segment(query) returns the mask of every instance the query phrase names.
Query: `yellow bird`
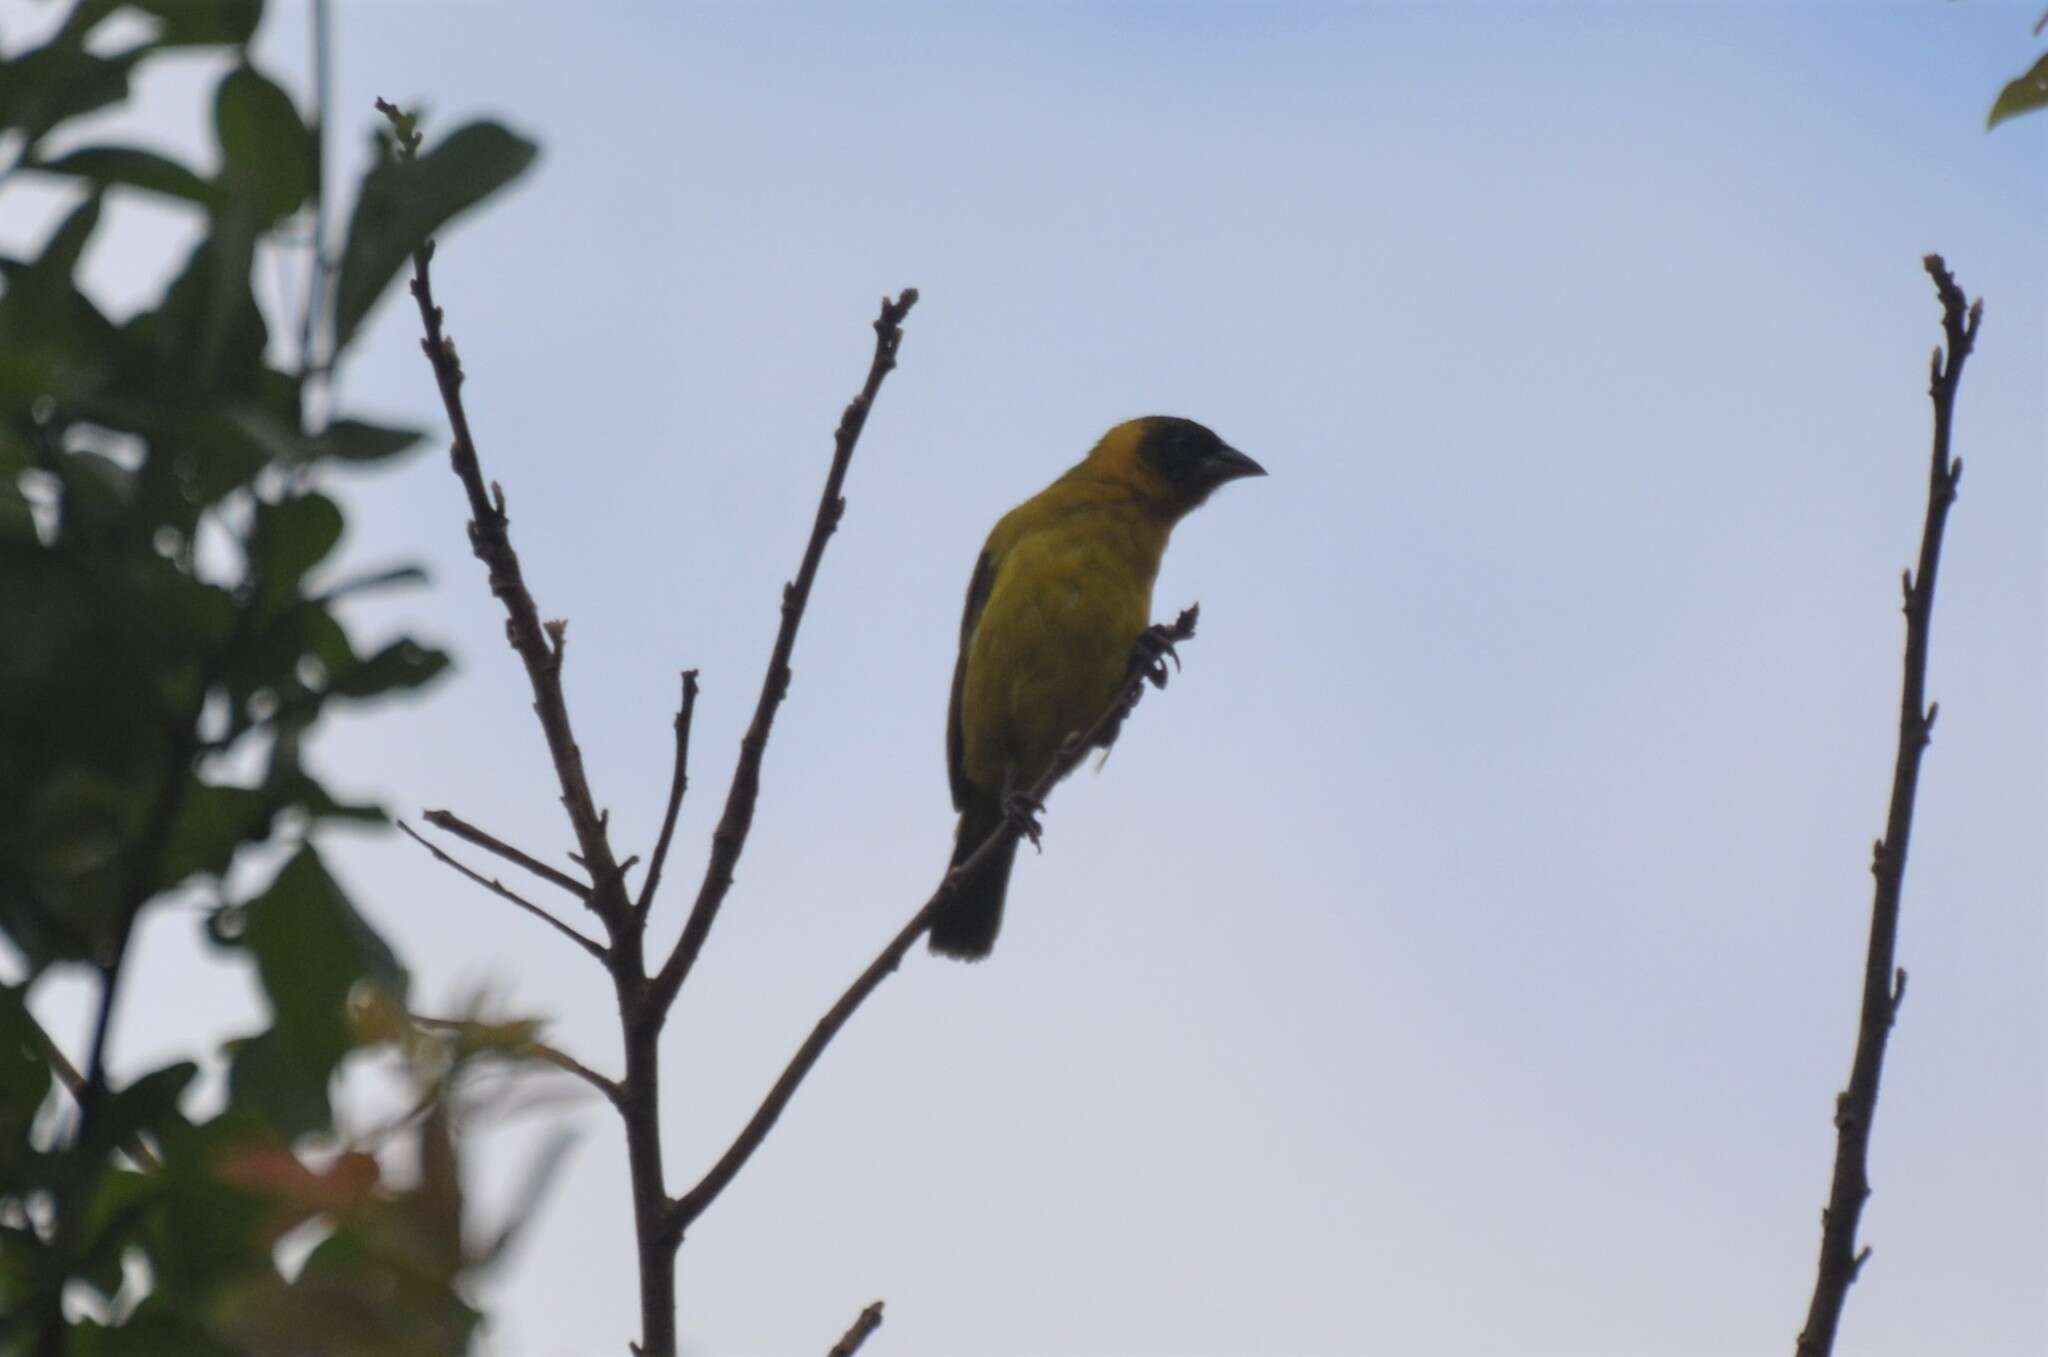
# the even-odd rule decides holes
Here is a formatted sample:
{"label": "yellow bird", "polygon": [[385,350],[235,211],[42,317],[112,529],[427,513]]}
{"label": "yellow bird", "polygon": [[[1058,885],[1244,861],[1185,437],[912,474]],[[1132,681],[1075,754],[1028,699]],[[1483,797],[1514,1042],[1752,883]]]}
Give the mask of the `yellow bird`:
{"label": "yellow bird", "polygon": [[[960,817],[952,865],[957,867],[1002,825],[1010,797],[1032,786],[1046,771],[1068,735],[1083,732],[1102,715],[1126,677],[1133,649],[1149,624],[1154,581],[1173,525],[1226,481],[1265,474],[1263,468],[1198,422],[1155,415],[1122,423],[1110,430],[1084,459],[1043,491],[1006,514],[991,531],[968,585],[947,725],[947,755],[953,802]],[[973,961],[989,954],[998,933],[1015,850],[1014,840],[958,885],[931,925],[930,947],[936,953]]]}

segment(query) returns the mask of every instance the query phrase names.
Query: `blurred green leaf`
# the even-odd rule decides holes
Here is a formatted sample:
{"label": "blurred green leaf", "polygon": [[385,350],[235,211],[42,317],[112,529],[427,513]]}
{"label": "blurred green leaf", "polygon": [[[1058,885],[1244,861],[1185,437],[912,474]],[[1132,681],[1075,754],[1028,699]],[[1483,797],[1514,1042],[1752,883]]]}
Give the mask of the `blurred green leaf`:
{"label": "blurred green leaf", "polygon": [[33,143],[60,122],[116,103],[128,97],[128,73],[147,48],[138,48],[109,57],[90,54],[82,47],[82,34],[66,32],[48,44],[0,63],[0,129],[17,128]]}
{"label": "blurred green leaf", "polygon": [[180,812],[168,839],[159,888],[166,888],[197,872],[224,875],[240,845],[265,839],[278,806],[275,798],[266,790],[205,784],[194,781],[184,794]]}
{"label": "blurred green leaf", "polygon": [[246,204],[231,203],[216,217],[213,231],[196,245],[157,307],[134,318],[125,329],[133,341],[153,357],[151,366],[138,372],[136,384],[155,392],[155,399],[181,412],[203,410],[211,401],[225,395],[257,395],[263,390],[268,330],[255,299],[251,279],[258,228],[255,211]]}
{"label": "blurred green leaf", "polygon": [[2026,73],[2007,84],[1994,103],[1987,118],[1987,130],[2007,120],[2048,106],[2048,55],[2044,55]]}
{"label": "blurred green leaf", "polygon": [[426,583],[429,576],[421,569],[412,565],[387,569],[345,579],[326,588],[316,601],[325,605],[350,595],[398,586],[407,586]]}
{"label": "blurred green leaf", "polygon": [[35,424],[32,411],[46,398],[52,398],[63,408],[88,399],[103,386],[117,366],[120,346],[115,328],[76,287],[73,278],[78,262],[101,218],[101,196],[95,191],[65,217],[33,264],[9,266],[4,290],[0,290],[0,416]]}
{"label": "blurred green leaf", "polygon": [[395,690],[421,686],[439,675],[450,663],[445,652],[423,646],[408,637],[392,643],[347,671],[332,676],[331,690],[339,696],[364,698]]}
{"label": "blurred green leaf", "polygon": [[277,1027],[226,1044],[229,1057],[229,1093],[231,1105],[259,1118],[288,1137],[327,1131],[333,1121],[328,1092],[329,1070],[315,1070],[301,1064]]}
{"label": "blurred green leaf", "polygon": [[257,511],[255,546],[251,565],[266,597],[274,600],[289,597],[305,574],[329,554],[341,538],[345,522],[338,506],[327,496],[314,492],[294,497],[275,504],[261,504]]}
{"label": "blurred green leaf", "polygon": [[99,193],[93,193],[71,212],[48,240],[38,262],[37,273],[50,279],[69,278],[75,273],[85,246],[98,223],[101,213],[101,199]]}
{"label": "blurred green leaf", "polygon": [[93,146],[80,148],[50,160],[38,160],[28,167],[46,173],[74,176],[102,185],[122,185],[207,206],[217,203],[220,192],[188,168],[155,152],[128,146]]}
{"label": "blurred green leaf", "polygon": [[27,1008],[25,985],[0,985],[0,1183],[18,1182],[22,1157],[28,1153],[30,1128],[54,1085],[54,1076],[43,1052],[51,1047],[47,1036]]}
{"label": "blurred green leaf", "polygon": [[415,162],[387,158],[372,167],[363,179],[342,252],[335,293],[336,351],[346,348],[358,326],[411,255],[440,227],[522,174],[538,154],[535,145],[493,122],[464,125]]}
{"label": "blurred green leaf", "polygon": [[86,1208],[83,1235],[86,1277],[109,1298],[121,1288],[124,1256],[145,1215],[159,1202],[164,1188],[160,1175],[125,1169],[111,1169],[102,1174],[92,1199]]}
{"label": "blurred green leaf", "polygon": [[125,0],[131,7],[153,15],[161,22],[157,43],[163,46],[234,44],[246,42],[255,32],[262,14],[262,0]]}
{"label": "blurred green leaf", "polygon": [[313,779],[302,776],[290,788],[291,798],[305,809],[306,813],[316,818],[345,820],[363,824],[388,825],[390,820],[385,808],[373,803],[349,803],[338,801]]}
{"label": "blurred green leaf", "polygon": [[180,1118],[179,1101],[198,1071],[195,1062],[179,1061],[142,1075],[104,1098],[92,1129],[100,1154],[121,1146],[137,1134],[159,1132],[164,1124]]}
{"label": "blurred green leaf", "polygon": [[303,847],[283,868],[268,888],[247,906],[242,944],[254,957],[276,1019],[276,1037],[298,1071],[323,1083],[356,1042],[347,1007],[351,989],[365,981],[402,998],[408,981],[395,956],[346,899],[311,847]]}
{"label": "blurred green leaf", "polygon": [[255,69],[243,64],[223,78],[216,93],[215,124],[223,155],[223,185],[229,195],[252,205],[266,226],[297,209],[312,191],[316,178],[317,145],[289,94]]}
{"label": "blurred green leaf", "polygon": [[406,452],[416,446],[425,436],[420,430],[380,426],[352,419],[337,419],[314,441],[319,455],[347,462],[362,463],[381,461]]}
{"label": "blurred green leaf", "polygon": [[288,465],[304,465],[328,458],[351,463],[374,463],[404,453],[418,444],[425,435],[416,430],[387,427],[347,418],[336,419],[319,435],[309,435],[266,410],[245,403],[230,410],[227,415],[242,435],[272,458]]}

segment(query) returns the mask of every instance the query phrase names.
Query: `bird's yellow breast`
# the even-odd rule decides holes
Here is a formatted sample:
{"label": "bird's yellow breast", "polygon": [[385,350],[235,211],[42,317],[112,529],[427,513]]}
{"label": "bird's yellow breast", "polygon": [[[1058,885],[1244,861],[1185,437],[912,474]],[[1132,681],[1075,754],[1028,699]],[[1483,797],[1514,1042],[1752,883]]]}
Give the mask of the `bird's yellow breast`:
{"label": "bird's yellow breast", "polygon": [[1085,476],[1069,476],[1007,515],[992,533],[987,547],[992,567],[990,591],[968,643],[961,704],[962,765],[969,782],[992,793],[1028,785],[1042,774],[1068,734],[1087,729],[1110,703],[1125,676],[1132,646],[1149,621],[1152,589],[1171,521],[1126,489]]}

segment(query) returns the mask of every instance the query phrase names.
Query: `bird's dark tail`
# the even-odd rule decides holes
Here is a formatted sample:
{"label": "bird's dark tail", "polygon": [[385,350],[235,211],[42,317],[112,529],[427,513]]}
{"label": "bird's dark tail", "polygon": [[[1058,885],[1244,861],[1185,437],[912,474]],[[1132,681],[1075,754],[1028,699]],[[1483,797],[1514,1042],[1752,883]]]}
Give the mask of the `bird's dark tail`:
{"label": "bird's dark tail", "polygon": [[[1018,842],[1013,838],[983,861],[973,874],[958,882],[954,893],[933,920],[928,943],[934,953],[964,960],[978,960],[988,955],[999,932],[1006,892]],[[951,866],[957,866],[975,852],[1002,824],[1005,816],[1000,806],[970,806],[961,817]]]}

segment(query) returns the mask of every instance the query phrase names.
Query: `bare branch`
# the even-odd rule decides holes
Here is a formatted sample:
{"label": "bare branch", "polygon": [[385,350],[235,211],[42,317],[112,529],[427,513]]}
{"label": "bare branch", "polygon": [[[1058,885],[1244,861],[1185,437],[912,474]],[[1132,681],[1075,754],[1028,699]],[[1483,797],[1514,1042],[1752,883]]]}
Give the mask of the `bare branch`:
{"label": "bare branch", "polygon": [[[1037,836],[1037,826],[1014,812],[971,854],[948,873],[931,896],[819,1020],[738,1136],[696,1185],[671,1205],[667,1236],[675,1240],[714,1201],[763,1142],[795,1092],[837,1032],[884,979],[895,970],[961,881],[970,878],[990,856],[1022,835]],[[1053,788],[1082,762],[1089,751],[1111,740],[1140,699],[1148,682],[1163,686],[1159,648],[1192,639],[1199,608],[1190,606],[1171,627],[1154,627],[1133,654],[1130,674],[1110,705],[1087,731],[1070,735],[1045,773],[1018,801],[1041,807]]]}
{"label": "bare branch", "polygon": [[1857,1041],[1848,1086],[1838,1097],[1835,1118],[1838,1142],[1815,1285],[1807,1321],[1797,1343],[1797,1357],[1822,1357],[1832,1351],[1845,1297],[1870,1251],[1856,1248],[1856,1234],[1864,1201],[1869,1197],[1868,1152],[1886,1044],[1904,989],[1903,972],[1894,967],[1900,902],[1921,762],[1934,717],[1924,694],[1933,601],[1943,535],[1961,464],[1949,456],[1954,404],[1961,370],[1972,349],[1981,317],[1981,301],[1969,305],[1939,255],[1923,260],[1941,299],[1947,355],[1936,349],[1930,386],[1934,423],[1927,507],[1918,561],[1906,594],[1906,641],[1896,758],[1885,832],[1873,856],[1874,896]]}
{"label": "bare branch", "polygon": [[878,1300],[865,1307],[854,1323],[828,1353],[827,1357],[853,1357],[871,1334],[881,1327],[883,1320],[883,1302]]}
{"label": "bare branch", "polygon": [[495,878],[487,878],[454,858],[400,820],[399,828],[444,864],[547,924],[602,963],[609,964],[609,953],[602,944],[582,934],[548,912],[506,887]]}
{"label": "bare branch", "polygon": [[[430,268],[435,246],[431,239],[413,255],[414,273],[410,286],[423,323],[422,349],[430,361],[452,432],[451,464],[468,498],[471,515],[469,533],[473,553],[487,566],[490,588],[507,612],[507,638],[524,665],[561,791],[561,798],[595,885],[585,902],[615,932],[628,912],[622,877],[608,842],[604,820],[597,810],[568,714],[560,680],[562,623],[543,625],[509,536],[504,494],[494,482],[487,489],[461,392],[465,376],[453,343],[443,332],[443,312],[433,299]],[[392,117],[398,111],[379,101]]]}
{"label": "bare branch", "polygon": [[760,770],[773,721],[792,679],[789,665],[797,633],[826,545],[846,509],[841,492],[851,458],[883,380],[895,366],[903,320],[919,297],[915,288],[906,288],[895,301],[884,297],[875,325],[875,349],[862,391],[847,405],[834,436],[834,453],[816,513],[814,525],[795,580],[784,587],[781,620],[753,717],[744,738],[725,806],[716,829],[706,873],[681,936],[651,987],[649,1001],[656,1012],[670,1005],[695,962],[733,880],[734,871],[749,833],[759,790]]}
{"label": "bare branch", "polygon": [[423,811],[421,818],[427,823],[450,833],[513,863],[586,902],[590,894],[590,886],[535,858],[512,845],[465,821],[447,809]]}
{"label": "bare branch", "polygon": [[690,733],[698,690],[698,670],[692,669],[681,673],[682,694],[681,705],[674,721],[675,749],[672,783],[663,822],[642,889],[635,905],[636,912],[644,918],[653,902],[662,874],[680,809],[688,784],[687,770]]}

